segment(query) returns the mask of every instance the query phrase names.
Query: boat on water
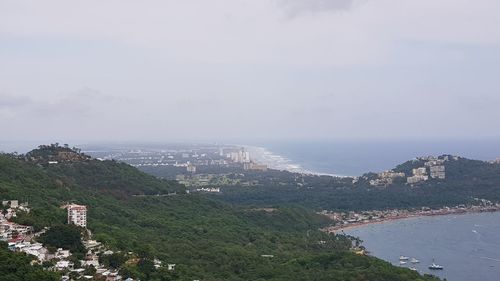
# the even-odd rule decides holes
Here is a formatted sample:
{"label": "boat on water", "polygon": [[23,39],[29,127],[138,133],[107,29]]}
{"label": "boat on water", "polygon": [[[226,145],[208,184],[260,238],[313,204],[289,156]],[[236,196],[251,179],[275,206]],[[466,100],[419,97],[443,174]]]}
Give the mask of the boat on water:
{"label": "boat on water", "polygon": [[399,258],[400,261],[405,261],[410,259],[411,258],[401,255]]}
{"label": "boat on water", "polygon": [[443,266],[436,264],[433,262],[429,267],[429,269],[434,270],[443,270],[444,268]]}
{"label": "boat on water", "polygon": [[410,270],[414,271],[418,271],[417,268],[413,267],[409,267]]}
{"label": "boat on water", "polygon": [[413,263],[419,263],[420,261],[418,259],[414,258],[412,258],[410,262]]}
{"label": "boat on water", "polygon": [[402,261],[398,262],[402,265],[407,264],[407,262],[405,261],[400,260]]}

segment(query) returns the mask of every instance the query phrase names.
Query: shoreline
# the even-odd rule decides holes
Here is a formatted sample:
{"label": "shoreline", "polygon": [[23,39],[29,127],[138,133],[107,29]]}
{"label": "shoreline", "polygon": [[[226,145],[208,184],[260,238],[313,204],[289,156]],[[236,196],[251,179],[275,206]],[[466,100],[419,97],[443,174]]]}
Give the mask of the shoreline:
{"label": "shoreline", "polygon": [[335,225],[326,227],[321,229],[323,231],[329,233],[337,234],[339,232],[343,233],[345,231],[365,226],[376,224],[382,224],[400,220],[416,218],[429,217],[437,216],[460,215],[479,213],[487,213],[496,212],[500,211],[500,206],[496,205],[497,206],[482,207],[474,206],[477,208],[463,209],[437,210],[432,211],[428,212],[424,212],[420,211],[416,213],[408,213],[406,214],[373,220],[363,221],[339,225],[337,226]]}
{"label": "shoreline", "polygon": [[240,145],[250,152],[251,159],[257,163],[267,165],[271,169],[285,171],[307,175],[325,176],[338,177],[347,177],[349,176],[335,174],[312,171],[304,168],[299,164],[292,162],[292,160],[275,153],[264,147],[258,146],[244,145]]}

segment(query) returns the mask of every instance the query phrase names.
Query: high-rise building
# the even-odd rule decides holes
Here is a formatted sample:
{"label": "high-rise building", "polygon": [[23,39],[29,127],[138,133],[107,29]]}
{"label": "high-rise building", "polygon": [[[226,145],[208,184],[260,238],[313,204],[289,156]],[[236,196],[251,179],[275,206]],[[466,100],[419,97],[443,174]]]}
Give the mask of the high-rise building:
{"label": "high-rise building", "polygon": [[240,148],[242,149],[236,152],[231,152],[231,160],[237,163],[249,163],[251,162],[250,157],[250,153],[243,148]]}
{"label": "high-rise building", "polygon": [[68,218],[68,224],[74,224],[78,226],[86,228],[87,222],[87,207],[83,205],[71,204],[67,206]]}
{"label": "high-rise building", "polygon": [[192,163],[189,163],[186,168],[187,170],[187,172],[194,173],[196,173],[196,166],[191,164]]}

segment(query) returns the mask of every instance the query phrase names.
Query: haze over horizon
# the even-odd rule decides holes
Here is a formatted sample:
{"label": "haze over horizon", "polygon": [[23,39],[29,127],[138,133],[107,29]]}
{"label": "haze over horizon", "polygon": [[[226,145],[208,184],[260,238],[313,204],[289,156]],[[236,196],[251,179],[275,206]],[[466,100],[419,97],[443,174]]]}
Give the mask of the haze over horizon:
{"label": "haze over horizon", "polygon": [[50,140],[70,143],[80,141],[209,141],[271,139],[307,140],[446,139],[488,140],[500,139],[500,99],[498,74],[500,70],[500,2],[492,0],[405,0],[399,1],[373,0],[165,1],[49,1],[0,0],[0,128],[4,142]]}

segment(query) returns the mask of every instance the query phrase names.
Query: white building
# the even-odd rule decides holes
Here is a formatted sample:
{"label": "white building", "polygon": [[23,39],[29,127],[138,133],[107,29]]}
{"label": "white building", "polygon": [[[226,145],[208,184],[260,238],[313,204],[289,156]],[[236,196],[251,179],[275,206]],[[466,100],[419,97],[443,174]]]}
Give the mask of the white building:
{"label": "white building", "polygon": [[236,152],[231,152],[230,156],[232,161],[238,163],[249,163],[251,162],[250,157],[250,153],[243,148],[240,148],[242,149]]}
{"label": "white building", "polygon": [[187,172],[194,173],[196,173],[196,166],[191,164],[188,164],[186,168],[187,170]]}
{"label": "white building", "polygon": [[441,166],[431,166],[430,169],[430,176],[433,178],[441,179],[445,179],[445,166],[443,165]]}
{"label": "white building", "polygon": [[416,176],[408,177],[407,179],[407,183],[409,184],[413,184],[421,182],[426,181],[428,180],[428,176],[424,175],[414,175]]}
{"label": "white building", "polygon": [[68,218],[68,224],[73,224],[86,228],[87,224],[87,207],[82,205],[71,204],[67,206]]}
{"label": "white building", "polygon": [[427,173],[427,169],[425,167],[422,167],[418,168],[412,170],[414,176],[425,176]]}

